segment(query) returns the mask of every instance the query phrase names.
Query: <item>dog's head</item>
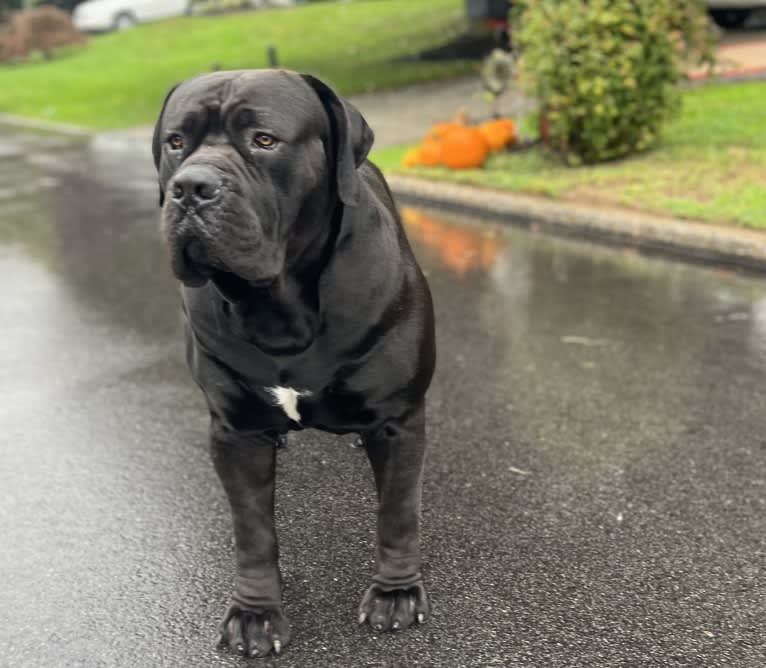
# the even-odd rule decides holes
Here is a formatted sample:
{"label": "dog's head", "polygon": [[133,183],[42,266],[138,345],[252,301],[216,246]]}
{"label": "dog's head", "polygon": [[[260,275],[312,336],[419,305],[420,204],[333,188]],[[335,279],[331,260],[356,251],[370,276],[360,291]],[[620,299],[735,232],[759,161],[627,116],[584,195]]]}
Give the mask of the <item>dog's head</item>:
{"label": "dog's head", "polygon": [[153,154],[159,177],[163,232],[169,247],[173,272],[187,286],[198,287],[212,279],[219,287],[240,283],[263,287],[275,281],[289,262],[309,251],[322,237],[338,201],[350,207],[358,204],[360,183],[357,168],[363,162],[373,142],[373,134],[356,108],[336,95],[327,85],[310,76],[273,70],[208,73],[180,84],[168,93],[154,131]]}

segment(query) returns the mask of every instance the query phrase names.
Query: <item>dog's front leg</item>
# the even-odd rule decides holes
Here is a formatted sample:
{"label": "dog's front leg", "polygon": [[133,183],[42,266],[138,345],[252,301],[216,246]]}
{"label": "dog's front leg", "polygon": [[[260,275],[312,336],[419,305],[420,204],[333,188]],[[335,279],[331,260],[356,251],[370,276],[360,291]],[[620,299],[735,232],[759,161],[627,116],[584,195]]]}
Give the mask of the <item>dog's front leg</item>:
{"label": "dog's front leg", "polygon": [[268,435],[239,434],[225,428],[214,417],[211,428],[211,454],[216,469],[230,502],[236,548],[236,573],[231,605],[223,620],[221,642],[235,652],[246,656],[267,656],[272,650],[278,654],[290,640],[290,625],[282,610],[282,586],[278,563],[278,547],[273,518],[277,437]]}
{"label": "dog's front leg", "polygon": [[378,431],[366,434],[363,439],[375,477],[379,503],[378,516],[377,569],[372,584],[364,595],[359,611],[359,623],[368,622],[375,631],[403,630],[417,621],[421,624],[429,614],[429,602],[421,577],[420,524],[422,481],[425,445],[424,409],[421,407],[404,419],[387,421]]}

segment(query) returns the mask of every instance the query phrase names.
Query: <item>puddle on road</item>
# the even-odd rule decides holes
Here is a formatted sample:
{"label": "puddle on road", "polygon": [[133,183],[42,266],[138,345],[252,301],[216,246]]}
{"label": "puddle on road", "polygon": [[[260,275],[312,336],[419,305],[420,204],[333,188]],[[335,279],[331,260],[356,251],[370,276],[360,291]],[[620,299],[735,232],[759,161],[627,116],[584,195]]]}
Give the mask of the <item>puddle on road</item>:
{"label": "puddle on road", "polygon": [[429,213],[422,209],[410,206],[401,206],[400,210],[401,216],[411,240],[427,248],[435,254],[444,267],[461,276],[474,271],[489,270],[494,266],[507,241],[496,227],[449,221],[435,213]]}
{"label": "puddle on road", "polygon": [[[444,318],[459,317],[496,339],[503,339],[525,358],[547,360],[572,355],[577,342],[594,342],[632,354],[639,351],[657,365],[658,378],[697,352],[722,346],[722,366],[727,356],[742,359],[745,367],[766,368],[766,280],[723,269],[697,266],[642,255],[631,249],[614,249],[583,242],[553,238],[494,223],[408,206],[400,207],[408,234],[429,276]],[[598,365],[598,350],[578,351],[582,370]],[[539,347],[547,340],[551,348],[545,352]]]}
{"label": "puddle on road", "polygon": [[32,260],[44,264],[52,280],[69,289],[86,310],[96,309],[116,324],[145,334],[149,337],[175,335],[178,328],[178,297],[159,235],[155,193],[144,187],[141,194],[136,194],[135,179],[130,176],[141,168],[92,152],[79,140],[28,140],[19,136],[11,142],[0,131],[0,145],[13,158],[0,161],[0,244],[18,248]]}

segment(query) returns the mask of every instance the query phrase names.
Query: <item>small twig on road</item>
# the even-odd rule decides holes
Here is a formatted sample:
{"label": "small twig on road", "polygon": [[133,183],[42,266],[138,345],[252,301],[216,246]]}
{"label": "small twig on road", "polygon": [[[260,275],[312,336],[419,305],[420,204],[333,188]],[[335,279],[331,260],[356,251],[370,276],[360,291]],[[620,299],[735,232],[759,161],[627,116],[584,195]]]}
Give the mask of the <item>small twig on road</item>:
{"label": "small twig on road", "polygon": [[605,339],[593,339],[588,337],[576,336],[565,336],[561,339],[563,343],[568,344],[581,345],[589,347],[593,347],[606,345],[610,342]]}
{"label": "small twig on road", "polygon": [[528,476],[532,474],[531,473],[527,471],[511,466],[508,467],[509,472],[514,473],[518,475],[524,476]]}

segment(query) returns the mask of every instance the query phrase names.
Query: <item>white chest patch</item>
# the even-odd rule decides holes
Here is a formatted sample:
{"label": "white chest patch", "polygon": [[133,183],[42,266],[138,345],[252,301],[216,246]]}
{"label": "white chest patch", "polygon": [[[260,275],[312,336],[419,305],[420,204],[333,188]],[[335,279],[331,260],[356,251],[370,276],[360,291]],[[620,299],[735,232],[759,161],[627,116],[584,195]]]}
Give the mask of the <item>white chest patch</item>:
{"label": "white chest patch", "polygon": [[275,404],[281,407],[289,418],[300,424],[301,418],[298,408],[298,398],[310,396],[312,393],[307,390],[297,390],[285,387],[276,386],[265,389],[272,395]]}

